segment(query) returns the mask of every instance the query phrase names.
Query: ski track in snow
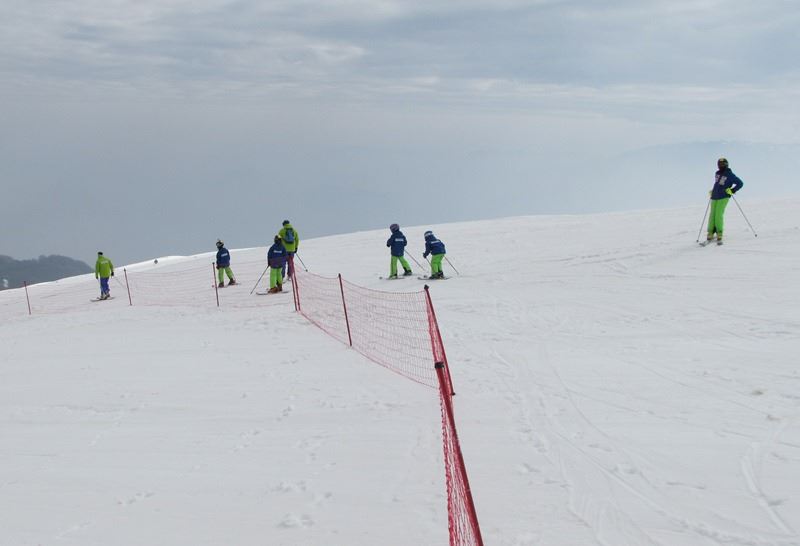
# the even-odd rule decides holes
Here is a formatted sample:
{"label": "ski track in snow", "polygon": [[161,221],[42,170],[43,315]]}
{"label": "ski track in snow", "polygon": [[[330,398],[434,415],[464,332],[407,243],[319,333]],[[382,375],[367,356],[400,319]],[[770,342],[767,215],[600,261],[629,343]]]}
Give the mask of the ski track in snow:
{"label": "ski track in snow", "polygon": [[[800,373],[795,366],[800,349],[800,252],[799,201],[748,207],[761,232],[757,240],[730,209],[727,245],[703,249],[694,243],[698,209],[583,216],[530,217],[434,226],[461,273],[430,286],[453,374],[457,425],[485,543],[512,546],[567,544],[614,546],[800,546]],[[97,306],[86,301],[98,293],[94,278],[80,277],[29,287],[34,316],[29,317],[22,291],[0,291],[0,515],[0,544],[109,544],[278,545],[447,544],[447,520],[437,393],[370,363],[293,313],[292,298],[248,293],[264,268],[264,249],[232,250],[233,268],[240,285],[219,290],[220,308],[209,282],[211,253],[128,266],[133,306],[119,281],[111,284],[116,299]],[[423,279],[388,284],[376,279],[388,261],[383,231],[305,240],[302,259],[316,272],[379,290],[420,291]],[[491,248],[500,237],[515,253],[498,264],[471,256],[475,248]],[[429,226],[403,228],[414,251]]]}

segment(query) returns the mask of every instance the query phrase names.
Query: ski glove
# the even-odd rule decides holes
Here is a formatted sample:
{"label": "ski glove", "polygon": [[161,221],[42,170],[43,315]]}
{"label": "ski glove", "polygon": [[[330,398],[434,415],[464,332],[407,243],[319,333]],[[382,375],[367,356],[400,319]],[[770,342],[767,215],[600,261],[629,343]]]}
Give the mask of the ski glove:
{"label": "ski glove", "polygon": [[730,196],[732,196],[734,193],[731,188],[727,188],[725,191],[726,194]]}
{"label": "ski glove", "polygon": [[114,273],[112,270],[111,275],[111,277],[114,277]]}
{"label": "ski glove", "polygon": [[426,252],[424,253],[423,254],[423,258],[426,259],[427,259],[428,253]]}

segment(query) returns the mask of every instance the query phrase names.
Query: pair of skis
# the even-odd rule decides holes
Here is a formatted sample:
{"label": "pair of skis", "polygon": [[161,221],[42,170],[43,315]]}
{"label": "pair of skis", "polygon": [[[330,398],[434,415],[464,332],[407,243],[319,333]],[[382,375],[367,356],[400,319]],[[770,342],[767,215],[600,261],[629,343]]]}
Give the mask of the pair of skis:
{"label": "pair of skis", "polygon": [[[420,280],[445,280],[450,277],[441,277],[433,278],[429,276],[417,276],[416,278]],[[381,280],[399,280],[412,277],[410,276],[406,276],[384,277],[382,276],[378,278]]]}

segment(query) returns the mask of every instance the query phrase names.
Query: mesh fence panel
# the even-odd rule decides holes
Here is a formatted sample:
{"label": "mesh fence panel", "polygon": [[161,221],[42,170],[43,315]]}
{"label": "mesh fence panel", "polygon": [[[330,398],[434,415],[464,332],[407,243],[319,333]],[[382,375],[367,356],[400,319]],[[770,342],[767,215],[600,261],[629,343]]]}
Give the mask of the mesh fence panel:
{"label": "mesh fence panel", "polygon": [[299,311],[306,318],[328,334],[345,344],[349,344],[348,329],[344,310],[341,290],[338,278],[328,278],[309,273],[296,267],[297,286],[299,297]]}
{"label": "mesh fence panel", "polygon": [[440,395],[444,459],[448,500],[448,521],[451,546],[479,546],[483,544],[457,433],[452,404],[453,390],[445,352],[433,307],[426,291],[401,293],[370,290],[336,278],[328,278],[297,270],[295,295],[300,313],[331,336],[349,345],[369,359],[411,380],[439,390]]}
{"label": "mesh fence panel", "polygon": [[[203,256],[199,257],[183,258],[173,263],[163,259],[161,264],[139,264],[125,268],[115,268],[115,276],[108,281],[114,301],[103,302],[102,306],[123,306],[198,307],[217,307],[217,296],[221,308],[249,308],[275,304],[275,299],[266,299],[256,294],[267,289],[268,280],[261,276],[266,267],[265,254],[263,259],[238,259],[233,268],[237,284],[216,290],[217,272],[212,263],[212,258]],[[63,313],[87,308],[88,302],[97,298],[100,294],[99,282],[91,274],[51,282],[29,285],[27,297],[24,289],[0,290],[0,313],[9,316],[28,314],[27,298],[30,302],[32,315]],[[229,281],[227,276],[223,279],[226,285]]]}

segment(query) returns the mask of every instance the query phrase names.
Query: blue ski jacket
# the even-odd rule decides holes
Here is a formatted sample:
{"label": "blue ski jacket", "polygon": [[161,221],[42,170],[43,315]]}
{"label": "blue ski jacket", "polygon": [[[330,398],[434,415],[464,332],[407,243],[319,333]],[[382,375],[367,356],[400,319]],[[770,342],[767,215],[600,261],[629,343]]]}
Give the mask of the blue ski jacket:
{"label": "blue ski jacket", "polygon": [[230,256],[229,251],[224,247],[220,247],[216,255],[216,265],[218,269],[228,267],[230,266]]}
{"label": "blue ski jacket", "polygon": [[429,254],[437,255],[440,254],[445,254],[446,252],[445,246],[443,242],[431,234],[425,238],[425,251],[423,255],[426,259]]}
{"label": "blue ski jacket", "polygon": [[391,255],[394,256],[400,257],[404,256],[404,249],[407,244],[407,240],[403,233],[399,230],[393,232],[387,241],[386,246],[391,248]]}
{"label": "blue ski jacket", "polygon": [[267,255],[268,265],[273,268],[281,268],[287,263],[287,252],[282,243],[274,243],[269,249]]}
{"label": "blue ski jacket", "polygon": [[726,192],[729,187],[734,194],[743,187],[743,183],[741,179],[732,172],[730,168],[717,171],[715,177],[715,183],[712,190],[711,199],[716,200],[722,199],[730,197]]}

